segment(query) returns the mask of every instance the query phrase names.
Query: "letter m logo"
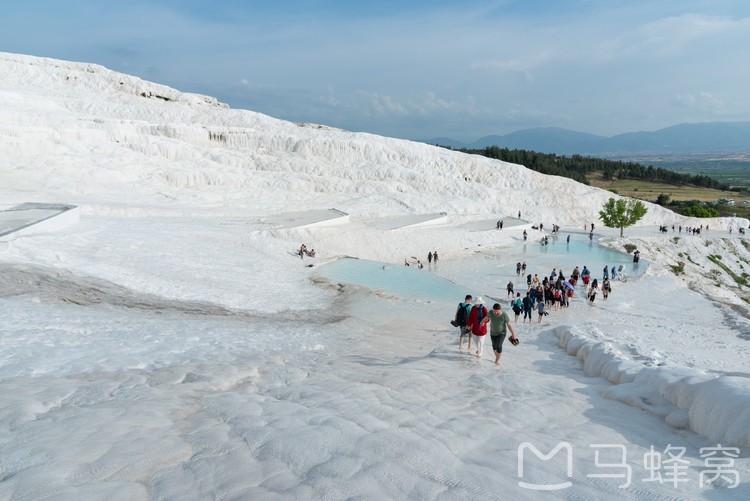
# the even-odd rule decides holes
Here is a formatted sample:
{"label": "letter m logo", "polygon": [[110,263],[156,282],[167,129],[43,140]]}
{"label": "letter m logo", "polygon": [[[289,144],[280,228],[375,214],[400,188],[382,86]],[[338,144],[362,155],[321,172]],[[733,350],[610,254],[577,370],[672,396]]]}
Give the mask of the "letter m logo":
{"label": "letter m logo", "polygon": [[[567,442],[560,442],[549,454],[544,454],[540,451],[532,444],[528,442],[524,442],[519,445],[517,453],[518,457],[518,476],[521,480],[524,476],[524,453],[529,450],[537,459],[547,462],[564,449],[566,454],[566,470],[568,479],[573,477],[573,450],[571,445]],[[572,486],[572,482],[568,481],[554,484],[543,484],[529,483],[522,481],[518,481],[519,486],[526,489],[547,491],[564,489]]]}

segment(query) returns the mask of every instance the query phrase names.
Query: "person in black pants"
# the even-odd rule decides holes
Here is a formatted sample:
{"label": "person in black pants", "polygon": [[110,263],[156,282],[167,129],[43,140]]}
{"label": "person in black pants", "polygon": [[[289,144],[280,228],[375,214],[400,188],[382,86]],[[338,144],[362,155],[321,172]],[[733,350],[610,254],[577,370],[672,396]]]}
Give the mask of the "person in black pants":
{"label": "person in black pants", "polygon": [[522,302],[523,306],[524,316],[522,323],[526,323],[525,322],[528,317],[530,324],[532,321],[532,316],[533,302],[530,296],[529,292],[527,292],[525,297],[524,297]]}

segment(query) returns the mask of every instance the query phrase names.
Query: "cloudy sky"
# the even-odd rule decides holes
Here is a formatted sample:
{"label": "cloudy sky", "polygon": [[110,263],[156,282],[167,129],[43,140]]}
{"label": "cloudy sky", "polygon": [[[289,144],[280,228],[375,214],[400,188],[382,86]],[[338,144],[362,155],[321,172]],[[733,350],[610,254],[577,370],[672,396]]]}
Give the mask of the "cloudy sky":
{"label": "cloudy sky", "polygon": [[746,0],[280,0],[140,0],[116,1],[81,0],[27,0],[4,3],[0,24],[0,51],[90,62],[184,90],[212,95],[234,107],[262,112],[282,119],[320,123],[347,129],[410,139],[448,137],[465,141],[537,126],[554,126],[609,136],[624,132],[656,129],[683,122],[750,120],[750,63],[750,2]]}

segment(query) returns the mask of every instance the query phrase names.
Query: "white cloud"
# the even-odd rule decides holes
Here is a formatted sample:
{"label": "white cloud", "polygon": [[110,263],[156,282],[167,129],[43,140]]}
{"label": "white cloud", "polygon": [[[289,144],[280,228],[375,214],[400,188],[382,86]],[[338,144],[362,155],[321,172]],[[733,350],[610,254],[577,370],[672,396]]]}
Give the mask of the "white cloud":
{"label": "white cloud", "polygon": [[470,68],[476,70],[488,69],[493,70],[521,72],[530,76],[530,70],[545,64],[555,58],[555,52],[548,50],[544,50],[526,57],[501,60],[494,60],[476,61],[471,64]]}
{"label": "white cloud", "polygon": [[[616,59],[626,56],[635,56],[648,58],[681,55],[686,51],[696,50],[695,43],[706,41],[712,44],[716,37],[720,39],[732,36],[734,34],[745,34],[745,38],[750,29],[750,18],[733,19],[728,17],[721,17],[689,13],[677,16],[667,17],[644,23],[611,40],[606,41],[592,51],[603,59]],[[733,47],[727,47],[730,51]]]}
{"label": "white cloud", "polygon": [[710,93],[702,91],[694,94],[677,94],[671,102],[672,105],[683,108],[700,111],[715,112],[721,112],[725,107],[723,102],[715,97]]}

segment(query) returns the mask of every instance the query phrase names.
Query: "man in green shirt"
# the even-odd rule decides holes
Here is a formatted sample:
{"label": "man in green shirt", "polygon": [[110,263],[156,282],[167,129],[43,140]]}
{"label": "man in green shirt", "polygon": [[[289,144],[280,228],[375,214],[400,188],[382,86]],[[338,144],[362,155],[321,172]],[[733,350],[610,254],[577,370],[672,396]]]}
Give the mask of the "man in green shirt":
{"label": "man in green shirt", "polygon": [[490,332],[493,350],[495,354],[495,364],[499,365],[500,360],[502,353],[502,346],[506,336],[506,330],[509,329],[511,333],[511,343],[517,339],[513,326],[507,313],[503,312],[499,303],[494,303],[492,311],[488,316],[490,325]]}

